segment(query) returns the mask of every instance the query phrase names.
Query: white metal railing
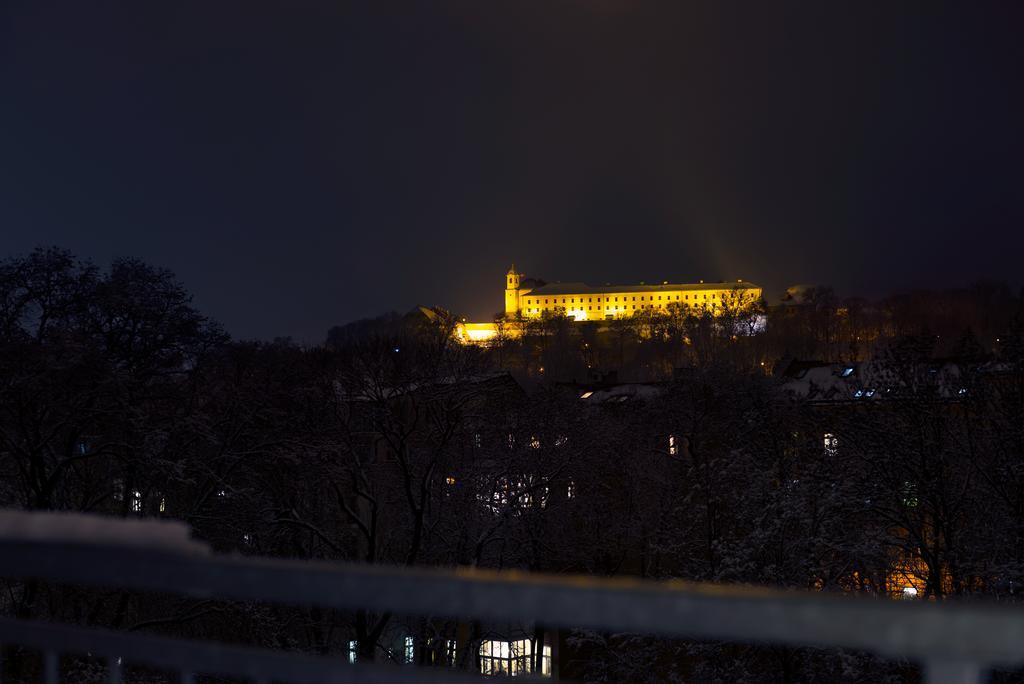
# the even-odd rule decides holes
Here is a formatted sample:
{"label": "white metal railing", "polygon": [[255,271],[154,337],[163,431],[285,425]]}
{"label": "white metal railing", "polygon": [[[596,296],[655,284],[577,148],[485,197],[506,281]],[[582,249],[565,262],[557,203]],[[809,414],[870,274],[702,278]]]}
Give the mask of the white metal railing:
{"label": "white metal railing", "polygon": [[[525,573],[462,569],[419,569],[268,559],[191,552],[187,549],[92,543],[80,539],[14,538],[0,536],[0,576],[228,599],[349,609],[364,608],[410,615],[467,616],[484,620],[533,621],[553,627],[635,632],[683,638],[855,649],[921,663],[929,684],[979,683],[984,672],[994,667],[1013,667],[1024,663],[1024,611],[1009,606],[895,601],[743,587],[569,576],[541,576]],[[342,662],[342,657],[329,658],[65,625],[0,618],[0,643],[24,645],[43,651],[45,683],[56,684],[59,653],[88,653],[109,659],[111,683],[121,681],[117,655],[132,661],[182,672],[182,682],[191,681],[193,671],[249,678],[256,682],[459,682],[476,677],[432,668],[399,668]]]}

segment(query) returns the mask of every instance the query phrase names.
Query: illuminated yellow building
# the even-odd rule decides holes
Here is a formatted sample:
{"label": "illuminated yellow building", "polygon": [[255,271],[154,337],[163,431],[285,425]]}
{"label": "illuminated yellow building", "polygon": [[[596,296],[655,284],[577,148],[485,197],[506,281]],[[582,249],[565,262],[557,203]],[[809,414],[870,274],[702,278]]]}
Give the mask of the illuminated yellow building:
{"label": "illuminated yellow building", "polygon": [[763,290],[758,286],[744,281],[688,284],[676,283],[595,286],[577,282],[546,284],[541,281],[525,280],[512,266],[506,276],[505,313],[506,318],[540,318],[546,313],[560,313],[579,321],[612,319],[631,316],[648,311],[668,312],[673,305],[685,311],[719,313],[742,310],[760,300]]}
{"label": "illuminated yellow building", "polygon": [[[734,283],[720,282],[687,284],[675,283],[595,286],[577,282],[548,284],[541,280],[526,278],[513,267],[506,273],[504,322],[526,319],[538,319],[546,315],[564,315],[577,321],[601,321],[653,312],[667,313],[672,310],[686,312],[720,314],[744,309],[761,300],[762,291],[759,286],[740,280]],[[516,338],[521,332],[520,328],[499,323],[461,323],[457,331],[458,338],[467,343],[486,343],[501,334]]]}

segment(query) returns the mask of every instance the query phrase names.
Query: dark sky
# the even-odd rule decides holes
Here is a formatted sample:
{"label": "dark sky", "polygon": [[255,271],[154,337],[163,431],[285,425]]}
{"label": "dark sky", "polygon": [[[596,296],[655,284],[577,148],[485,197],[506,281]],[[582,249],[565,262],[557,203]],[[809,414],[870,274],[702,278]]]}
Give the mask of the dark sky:
{"label": "dark sky", "polygon": [[0,257],[23,253],[39,244],[58,244],[104,264],[114,256],[136,256],[173,270],[195,294],[197,304],[238,336],[320,341],[329,325],[424,303],[483,319],[502,307],[503,274],[510,262],[547,280],[613,282],[742,278],[762,282],[773,296],[791,283],[829,283],[843,293],[873,294],[917,286],[957,286],[985,276],[1020,284],[1024,242],[1024,2],[641,2],[637,1],[387,2],[212,0],[161,2],[5,0],[0,9]]}

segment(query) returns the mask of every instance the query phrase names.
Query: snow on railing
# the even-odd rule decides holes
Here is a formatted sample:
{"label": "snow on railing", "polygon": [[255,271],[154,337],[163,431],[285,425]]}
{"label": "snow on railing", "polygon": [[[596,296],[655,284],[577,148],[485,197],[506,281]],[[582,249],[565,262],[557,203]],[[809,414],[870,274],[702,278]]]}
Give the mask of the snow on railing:
{"label": "snow on railing", "polygon": [[[349,609],[364,608],[412,615],[467,616],[482,620],[531,621],[551,627],[637,632],[671,637],[855,649],[922,663],[927,683],[938,684],[980,682],[984,670],[1024,664],[1024,612],[1011,607],[971,604],[908,602],[729,586],[473,570],[405,568],[268,559],[206,553],[203,545],[188,540],[185,526],[145,521],[77,520],[75,516],[5,513],[0,518],[0,577],[51,581],[229,599]],[[56,624],[0,618],[0,643],[23,645],[43,651],[46,684],[58,682],[58,653],[90,653],[108,660],[111,683],[120,681],[120,656],[132,662],[181,671],[185,683],[194,671],[242,677],[258,682],[396,682],[465,681],[473,677],[431,668],[401,668],[341,662],[341,657],[328,658]]]}
{"label": "snow on railing", "polygon": [[207,554],[211,551],[206,544],[191,538],[189,526],[181,522],[149,519],[126,519],[90,514],[59,512],[35,512],[16,510],[0,510],[0,542],[46,542],[54,544],[93,544],[124,547],[156,549],[195,554]]}

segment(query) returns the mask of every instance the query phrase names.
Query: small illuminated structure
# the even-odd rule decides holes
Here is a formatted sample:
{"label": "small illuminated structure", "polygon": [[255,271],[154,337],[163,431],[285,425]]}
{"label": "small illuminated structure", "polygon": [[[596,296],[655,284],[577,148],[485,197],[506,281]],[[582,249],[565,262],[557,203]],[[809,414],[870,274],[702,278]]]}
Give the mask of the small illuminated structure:
{"label": "small illuminated structure", "polygon": [[497,335],[496,327],[494,323],[469,323],[463,322],[458,325],[458,337],[465,343],[482,344],[492,341]]}

